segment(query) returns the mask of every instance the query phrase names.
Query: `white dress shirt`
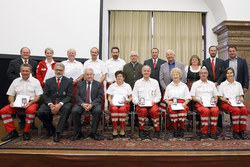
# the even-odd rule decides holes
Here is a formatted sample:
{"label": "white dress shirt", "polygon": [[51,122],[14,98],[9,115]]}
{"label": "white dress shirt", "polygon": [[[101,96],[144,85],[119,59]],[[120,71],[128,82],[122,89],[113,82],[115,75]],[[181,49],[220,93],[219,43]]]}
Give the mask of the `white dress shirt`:
{"label": "white dress shirt", "polygon": [[[75,60],[72,62],[68,61],[70,60],[66,60],[62,62],[65,66],[65,70],[64,75],[65,76],[69,78],[72,78],[74,80],[81,76],[83,73],[84,72],[83,68],[83,64],[80,62]],[[74,76],[72,75],[77,73],[74,72],[78,72],[76,77],[75,75]]]}
{"label": "white dress shirt", "polygon": [[116,80],[115,79],[115,73],[116,71],[121,70],[122,72],[123,68],[123,67],[126,63],[125,61],[119,58],[116,60],[115,60],[112,58],[106,61],[107,73],[107,77],[106,79],[108,82]]}
{"label": "white dress shirt", "polygon": [[180,83],[176,86],[173,81],[167,86],[167,87],[165,91],[164,98],[165,99],[170,100],[174,98],[186,100],[189,99],[191,99],[191,96],[189,91],[187,85],[180,81]]}
{"label": "white dress shirt", "polygon": [[116,82],[112,84],[111,84],[108,89],[107,92],[107,94],[112,95],[122,95],[126,97],[128,100],[128,97],[132,94],[132,90],[130,85],[124,82],[123,83],[120,87]]}
{"label": "white dress shirt", "polygon": [[147,82],[143,77],[135,82],[134,88],[132,94],[132,99],[134,104],[138,104],[139,101],[141,97],[145,98],[146,101],[154,101],[152,102],[156,103],[160,102],[161,98],[161,94],[158,81],[154,79],[150,78]]}
{"label": "white dress shirt", "polygon": [[86,61],[85,62],[83,66],[85,71],[86,68],[92,68],[94,71],[94,78],[96,81],[100,81],[103,75],[107,73],[107,69],[104,62],[102,60],[98,59],[95,61],[94,61],[91,59],[90,59]]}
{"label": "white dress shirt", "polygon": [[235,81],[232,83],[231,83],[226,80],[227,81],[222,82],[219,88],[219,92],[220,96],[221,96],[225,98],[234,98],[239,95],[244,95],[243,91],[242,86],[239,82]]}
{"label": "white dress shirt", "polygon": [[201,99],[201,97],[209,97],[218,96],[219,94],[216,88],[214,83],[208,80],[205,82],[204,82],[200,80],[199,80],[195,82],[194,82],[191,89],[190,94],[198,99]]}
{"label": "white dress shirt", "polygon": [[22,95],[26,95],[30,96],[30,100],[36,99],[35,98],[36,96],[44,94],[43,93],[43,91],[39,81],[35,78],[31,76],[26,80],[23,80],[22,77],[20,77],[14,80],[11,84],[7,92],[7,95],[12,96]]}

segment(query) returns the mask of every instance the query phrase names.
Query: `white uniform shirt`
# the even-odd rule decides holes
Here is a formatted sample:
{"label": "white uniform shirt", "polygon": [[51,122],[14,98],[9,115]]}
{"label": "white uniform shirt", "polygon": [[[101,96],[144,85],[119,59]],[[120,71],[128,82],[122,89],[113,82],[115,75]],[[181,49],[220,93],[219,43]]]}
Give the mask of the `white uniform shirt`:
{"label": "white uniform shirt", "polygon": [[104,62],[99,59],[95,60],[97,61],[92,61],[92,59],[85,61],[84,66],[83,64],[84,70],[87,68],[92,68],[94,71],[94,78],[96,81],[100,81],[102,76],[107,73],[107,69]]}
{"label": "white uniform shirt", "polygon": [[199,80],[193,83],[193,84],[190,92],[191,96],[195,96],[197,99],[201,99],[201,97],[209,97],[218,96],[219,94],[213,82],[212,82],[208,80],[205,82],[201,82],[203,81]]}
{"label": "white uniform shirt", "polygon": [[116,82],[112,84],[111,84],[108,89],[107,92],[107,94],[112,95],[122,95],[126,97],[128,100],[129,95],[133,94],[132,93],[132,90],[130,85],[124,82],[123,83],[120,87]]}
{"label": "white uniform shirt", "polygon": [[191,99],[191,96],[188,88],[187,85],[182,82],[181,82],[176,86],[173,81],[167,86],[167,87],[165,91],[164,98],[165,99],[170,100],[174,98],[174,97],[178,99],[182,99],[184,100]]}
{"label": "white uniform shirt", "polygon": [[11,96],[22,95],[26,95],[30,96],[30,100],[33,100],[36,96],[44,94],[43,93],[43,91],[39,81],[35,78],[31,76],[27,80],[23,80],[22,77],[20,77],[14,80],[11,84],[7,92],[7,95]]}
{"label": "white uniform shirt", "polygon": [[115,72],[119,70],[123,71],[121,70],[123,70],[123,66],[127,63],[125,61],[119,58],[116,60],[115,61],[112,57],[111,59],[107,60],[106,64],[107,70],[107,77],[106,79],[108,82],[116,80],[115,79]]}
{"label": "white uniform shirt", "polygon": [[220,96],[224,97],[225,98],[234,98],[239,95],[244,95],[242,87],[240,83],[236,81],[232,82],[234,83],[229,83],[227,80],[225,81],[220,84],[219,91]]}
{"label": "white uniform shirt", "polygon": [[134,88],[132,94],[132,99],[134,104],[136,104],[140,101],[138,100],[143,97],[147,101],[154,101],[154,103],[156,103],[160,102],[161,98],[161,94],[158,81],[154,79],[150,78],[149,79],[147,82],[143,77],[135,82]]}
{"label": "white uniform shirt", "polygon": [[80,62],[75,60],[72,62],[68,61],[70,60],[66,60],[62,62],[65,66],[65,70],[64,75],[65,76],[69,78],[72,78],[74,80],[78,78],[78,77],[82,75],[84,70],[83,69],[83,64]]}

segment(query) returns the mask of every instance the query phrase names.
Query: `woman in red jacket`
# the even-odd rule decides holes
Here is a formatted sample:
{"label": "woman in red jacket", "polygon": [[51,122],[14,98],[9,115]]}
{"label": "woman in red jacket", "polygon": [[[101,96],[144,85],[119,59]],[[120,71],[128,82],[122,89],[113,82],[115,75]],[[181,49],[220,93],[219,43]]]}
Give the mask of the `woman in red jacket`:
{"label": "woman in red jacket", "polygon": [[54,54],[54,53],[53,49],[49,48],[46,48],[45,51],[46,59],[39,62],[39,63],[37,67],[36,76],[38,80],[39,80],[42,87],[44,87],[45,83],[45,80],[54,76],[55,75],[54,72],[54,67],[56,63],[57,62],[52,59],[52,58]]}

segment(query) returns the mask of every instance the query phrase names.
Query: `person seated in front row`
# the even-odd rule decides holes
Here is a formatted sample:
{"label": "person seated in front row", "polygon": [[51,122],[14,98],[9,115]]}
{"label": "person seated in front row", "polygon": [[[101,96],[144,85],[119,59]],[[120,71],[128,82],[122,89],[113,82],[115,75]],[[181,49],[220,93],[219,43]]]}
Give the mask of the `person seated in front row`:
{"label": "person seated in front row", "polygon": [[25,102],[22,102],[22,106],[25,110],[26,116],[24,132],[23,137],[24,140],[30,140],[30,136],[29,134],[30,128],[35,118],[35,116],[38,106],[37,102],[38,102],[43,92],[42,88],[39,81],[35,78],[30,75],[32,71],[32,69],[31,65],[27,64],[22,64],[20,68],[21,76],[21,77],[15,79],[10,86],[7,92],[9,104],[0,110],[0,114],[2,118],[6,131],[9,132],[7,136],[0,140],[5,141],[13,139],[18,137],[18,132],[17,132],[11,115],[14,114],[19,111],[23,109],[14,107],[14,103],[15,99],[18,95],[24,95],[29,96],[29,101]]}
{"label": "person seated in front row", "polygon": [[[201,139],[208,139],[208,134],[207,136],[209,117],[210,119],[210,131],[211,135],[210,137],[215,140],[217,139],[216,130],[217,122],[219,113],[219,109],[217,105],[218,97],[219,94],[215,86],[215,84],[207,79],[208,75],[208,71],[205,67],[200,70],[199,74],[201,79],[195,82],[194,82],[191,88],[191,92],[190,93],[192,97],[192,99],[195,103],[196,108],[200,114],[201,120]],[[205,103],[207,104],[205,106],[204,102]]]}
{"label": "person seated in front row", "polygon": [[129,111],[130,107],[130,103],[132,100],[132,90],[130,85],[124,82],[124,74],[122,71],[118,71],[116,73],[115,72],[116,82],[110,85],[110,86],[107,91],[109,104],[109,109],[111,112],[111,118],[113,126],[113,139],[117,138],[118,137],[117,128],[118,121],[119,121],[121,130],[120,133],[120,137],[123,138],[125,137],[125,130],[124,132],[126,116],[127,111]]}
{"label": "person seated in front row", "polygon": [[[71,111],[73,92],[73,87],[72,80],[64,76],[63,76],[65,68],[65,66],[61,63],[56,63],[55,66],[55,77],[46,80],[43,96],[43,102],[44,102],[39,109],[38,108],[37,114],[39,118],[43,123],[43,124],[47,131],[47,135],[43,137],[43,139],[47,139],[54,135],[54,142],[59,142],[60,140],[60,133],[62,133],[65,127],[65,124],[69,117]],[[58,114],[56,113],[60,112],[60,117],[56,128],[52,125],[53,119],[53,115]]]}
{"label": "person seated in front row", "polygon": [[99,82],[93,79],[94,77],[94,72],[92,68],[85,68],[84,73],[86,78],[87,79],[77,84],[77,89],[75,99],[76,97],[76,105],[73,107],[72,112],[73,121],[74,129],[75,134],[71,140],[79,140],[83,135],[81,131],[81,118],[82,112],[90,112],[92,116],[92,124],[90,137],[96,140],[100,140],[100,136],[97,133],[97,131],[101,115],[102,114],[101,103],[103,96],[102,84]]}
{"label": "person seated in front row", "polygon": [[145,136],[144,131],[144,122],[149,112],[155,127],[154,138],[158,138],[160,137],[159,118],[159,109],[157,103],[159,103],[161,99],[161,94],[158,82],[154,79],[150,78],[151,69],[148,65],[144,65],[142,69],[142,73],[143,77],[135,82],[135,85],[132,94],[133,103],[136,105],[136,111],[138,112],[139,126],[139,137],[143,140]]}
{"label": "person seated in front row", "polygon": [[226,111],[228,111],[232,114],[233,132],[233,137],[238,140],[238,139],[242,138],[244,140],[248,139],[246,131],[248,115],[249,112],[246,106],[247,105],[237,106],[236,106],[232,104],[232,100],[235,100],[237,104],[238,103],[244,103],[243,93],[243,89],[240,83],[234,80],[235,73],[233,68],[229,67],[225,70],[226,77],[226,81],[222,82],[219,88],[220,97],[219,97],[222,102],[221,103],[221,108]]}
{"label": "person seated in front row", "polygon": [[[171,77],[173,81],[168,85],[165,91],[164,98],[164,99],[168,106],[167,107],[167,111],[169,112],[171,121],[174,129],[173,137],[184,137],[185,122],[189,108],[187,104],[190,102],[191,98],[187,85],[180,81],[180,80],[182,76],[182,71],[178,68],[173,68],[171,71]],[[174,108],[178,103],[182,103],[181,107],[183,107],[183,109]],[[180,130],[177,130],[178,126],[178,121],[180,125]]]}

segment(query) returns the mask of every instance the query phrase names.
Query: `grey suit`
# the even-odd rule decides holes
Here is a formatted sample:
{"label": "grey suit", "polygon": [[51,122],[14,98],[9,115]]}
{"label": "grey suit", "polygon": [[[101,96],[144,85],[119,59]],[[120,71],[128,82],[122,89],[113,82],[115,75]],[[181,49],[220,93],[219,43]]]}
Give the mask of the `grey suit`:
{"label": "grey suit", "polygon": [[57,84],[56,77],[51,77],[53,78],[47,79],[45,84],[43,96],[43,100],[44,102],[39,109],[38,108],[37,114],[40,120],[43,122],[44,126],[48,131],[53,130],[53,126],[52,123],[53,119],[53,115],[49,106],[47,105],[51,103],[55,104],[57,100],[58,103],[62,102],[63,104],[59,111],[60,112],[60,116],[56,131],[60,133],[64,130],[65,124],[70,114],[72,103],[73,91],[73,87],[72,80],[71,80],[66,77],[62,77],[59,88],[57,88]]}
{"label": "grey suit", "polygon": [[[162,64],[160,68],[159,80],[160,82],[161,89],[164,90],[166,89],[167,85],[171,83],[171,78],[169,70],[169,63],[167,62],[163,64]],[[175,67],[179,68],[182,72],[182,76],[181,80],[184,84],[186,81],[186,74],[184,66],[184,64],[180,62],[176,61],[175,62]]]}
{"label": "grey suit", "polygon": [[[91,103],[93,106],[93,107],[90,112],[91,112],[92,116],[92,133],[95,134],[96,134],[99,123],[100,118],[102,113],[101,107],[101,103],[103,96],[102,84],[100,82],[93,80],[91,88]],[[81,115],[84,110],[82,106],[81,105],[85,103],[87,90],[87,82],[85,81],[81,81],[83,82],[78,83],[77,87],[77,91],[75,96],[76,100],[76,105],[73,107],[72,112],[74,127],[74,131],[77,133],[81,132]]]}

